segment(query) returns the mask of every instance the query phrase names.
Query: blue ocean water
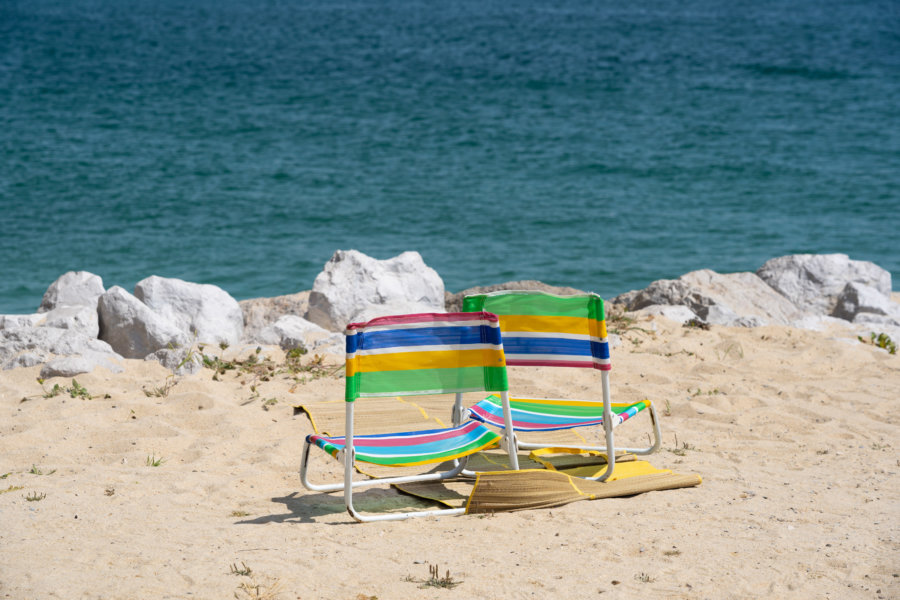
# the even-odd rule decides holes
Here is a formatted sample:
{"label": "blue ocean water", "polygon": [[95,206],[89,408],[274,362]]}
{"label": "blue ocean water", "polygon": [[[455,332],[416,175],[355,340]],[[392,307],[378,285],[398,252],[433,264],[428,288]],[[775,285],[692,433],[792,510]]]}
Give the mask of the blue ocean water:
{"label": "blue ocean water", "polygon": [[596,291],[607,297],[703,267],[723,272],[754,270],[771,257],[800,252],[841,252],[882,265],[900,279],[900,6],[897,2],[818,0],[727,2],[707,0],[608,2],[592,0],[517,1],[331,0],[7,0],[0,3],[0,313],[34,312],[46,287],[65,270],[87,270],[127,289],[151,274],[219,285],[239,299],[304,291],[335,250],[354,248],[381,259],[417,249],[451,289],[525,278]]}

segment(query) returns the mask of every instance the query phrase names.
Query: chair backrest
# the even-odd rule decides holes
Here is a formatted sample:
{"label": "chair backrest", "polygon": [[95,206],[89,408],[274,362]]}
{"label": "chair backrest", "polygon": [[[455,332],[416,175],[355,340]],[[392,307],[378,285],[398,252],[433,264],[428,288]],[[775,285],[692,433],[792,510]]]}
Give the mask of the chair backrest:
{"label": "chair backrest", "polygon": [[583,294],[568,296],[557,296],[543,292],[521,291],[502,291],[493,293],[468,296],[463,300],[463,312],[487,311],[499,316],[508,366],[547,366],[592,368],[608,372],[611,366],[603,300],[597,294]]}
{"label": "chair backrest", "polygon": [[508,391],[508,383],[498,316],[480,311],[461,313],[427,313],[376,318],[368,322],[349,324],[346,331],[346,401],[351,402],[360,397],[419,395],[476,391]]}

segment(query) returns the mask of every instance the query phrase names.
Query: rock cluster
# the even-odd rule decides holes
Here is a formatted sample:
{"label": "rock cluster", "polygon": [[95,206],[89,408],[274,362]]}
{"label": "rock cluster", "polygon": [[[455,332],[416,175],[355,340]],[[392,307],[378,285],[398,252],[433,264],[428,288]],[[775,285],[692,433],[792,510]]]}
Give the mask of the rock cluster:
{"label": "rock cluster", "polygon": [[[199,358],[187,350],[199,344],[278,346],[285,350],[301,347],[313,353],[343,354],[343,331],[347,324],[389,314],[458,310],[464,295],[506,289],[529,289],[561,294],[578,292],[571,288],[558,288],[534,281],[522,281],[447,293],[439,275],[414,251],[386,260],[377,260],[354,250],[338,250],[315,279],[312,290],[285,296],[238,301],[216,286],[152,276],[137,283],[133,294],[116,285],[106,290],[100,277],[84,271],[66,273],[49,286],[36,313],[28,315],[0,315],[0,369],[42,364],[41,377],[70,376],[101,366],[119,372],[123,358],[153,360],[181,373],[199,370]],[[632,291],[611,300],[628,310],[650,312],[681,321],[696,319],[711,324],[749,327],[774,324],[817,329],[827,322],[852,323],[900,336],[900,306],[891,300],[891,274],[873,263],[853,260],[842,254],[823,255],[792,255],[769,260],[756,272],[721,274],[708,270],[694,271],[674,280],[657,280],[645,289]]]}
{"label": "rock cluster", "polygon": [[643,311],[665,315],[678,320],[696,319],[711,324],[734,326],[786,325],[804,328],[819,328],[822,324],[836,320],[846,323],[900,330],[900,306],[891,300],[891,274],[874,263],[850,259],[846,254],[813,255],[799,254],[770,259],[755,272],[721,274],[708,270],[693,271],[673,280],[659,280],[642,290],[632,291],[612,299],[612,303],[621,304],[629,311]]}

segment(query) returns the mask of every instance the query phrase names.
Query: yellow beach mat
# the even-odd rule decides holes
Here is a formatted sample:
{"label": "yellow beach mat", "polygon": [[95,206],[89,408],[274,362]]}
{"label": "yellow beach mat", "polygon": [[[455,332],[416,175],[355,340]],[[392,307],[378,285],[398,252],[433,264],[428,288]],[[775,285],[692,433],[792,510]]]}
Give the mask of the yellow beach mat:
{"label": "yellow beach mat", "polygon": [[538,470],[525,471],[491,472],[479,475],[470,494],[466,509],[468,514],[510,511],[557,507],[579,500],[593,500],[603,498],[630,496],[647,492],[695,486],[702,482],[698,475],[684,475],[663,471],[620,478],[613,481],[599,482],[577,478],[560,471]]}

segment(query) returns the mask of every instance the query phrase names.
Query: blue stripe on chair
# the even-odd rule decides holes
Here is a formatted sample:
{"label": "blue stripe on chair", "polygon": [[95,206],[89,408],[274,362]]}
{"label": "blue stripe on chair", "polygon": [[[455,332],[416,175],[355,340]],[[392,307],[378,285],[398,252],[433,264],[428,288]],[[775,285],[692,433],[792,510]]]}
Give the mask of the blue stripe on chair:
{"label": "blue stripe on chair", "polygon": [[525,355],[532,354],[578,356],[591,356],[603,359],[610,359],[609,346],[607,342],[561,338],[529,337],[517,337],[507,336],[504,340],[505,354],[510,355]]}
{"label": "blue stripe on chair", "polygon": [[360,347],[358,335],[348,335],[346,339],[346,350],[349,355],[359,350],[369,350],[400,347],[454,344],[488,344],[499,345],[501,340],[499,327],[479,326],[458,327],[434,327],[372,331],[364,332],[363,343]]}

